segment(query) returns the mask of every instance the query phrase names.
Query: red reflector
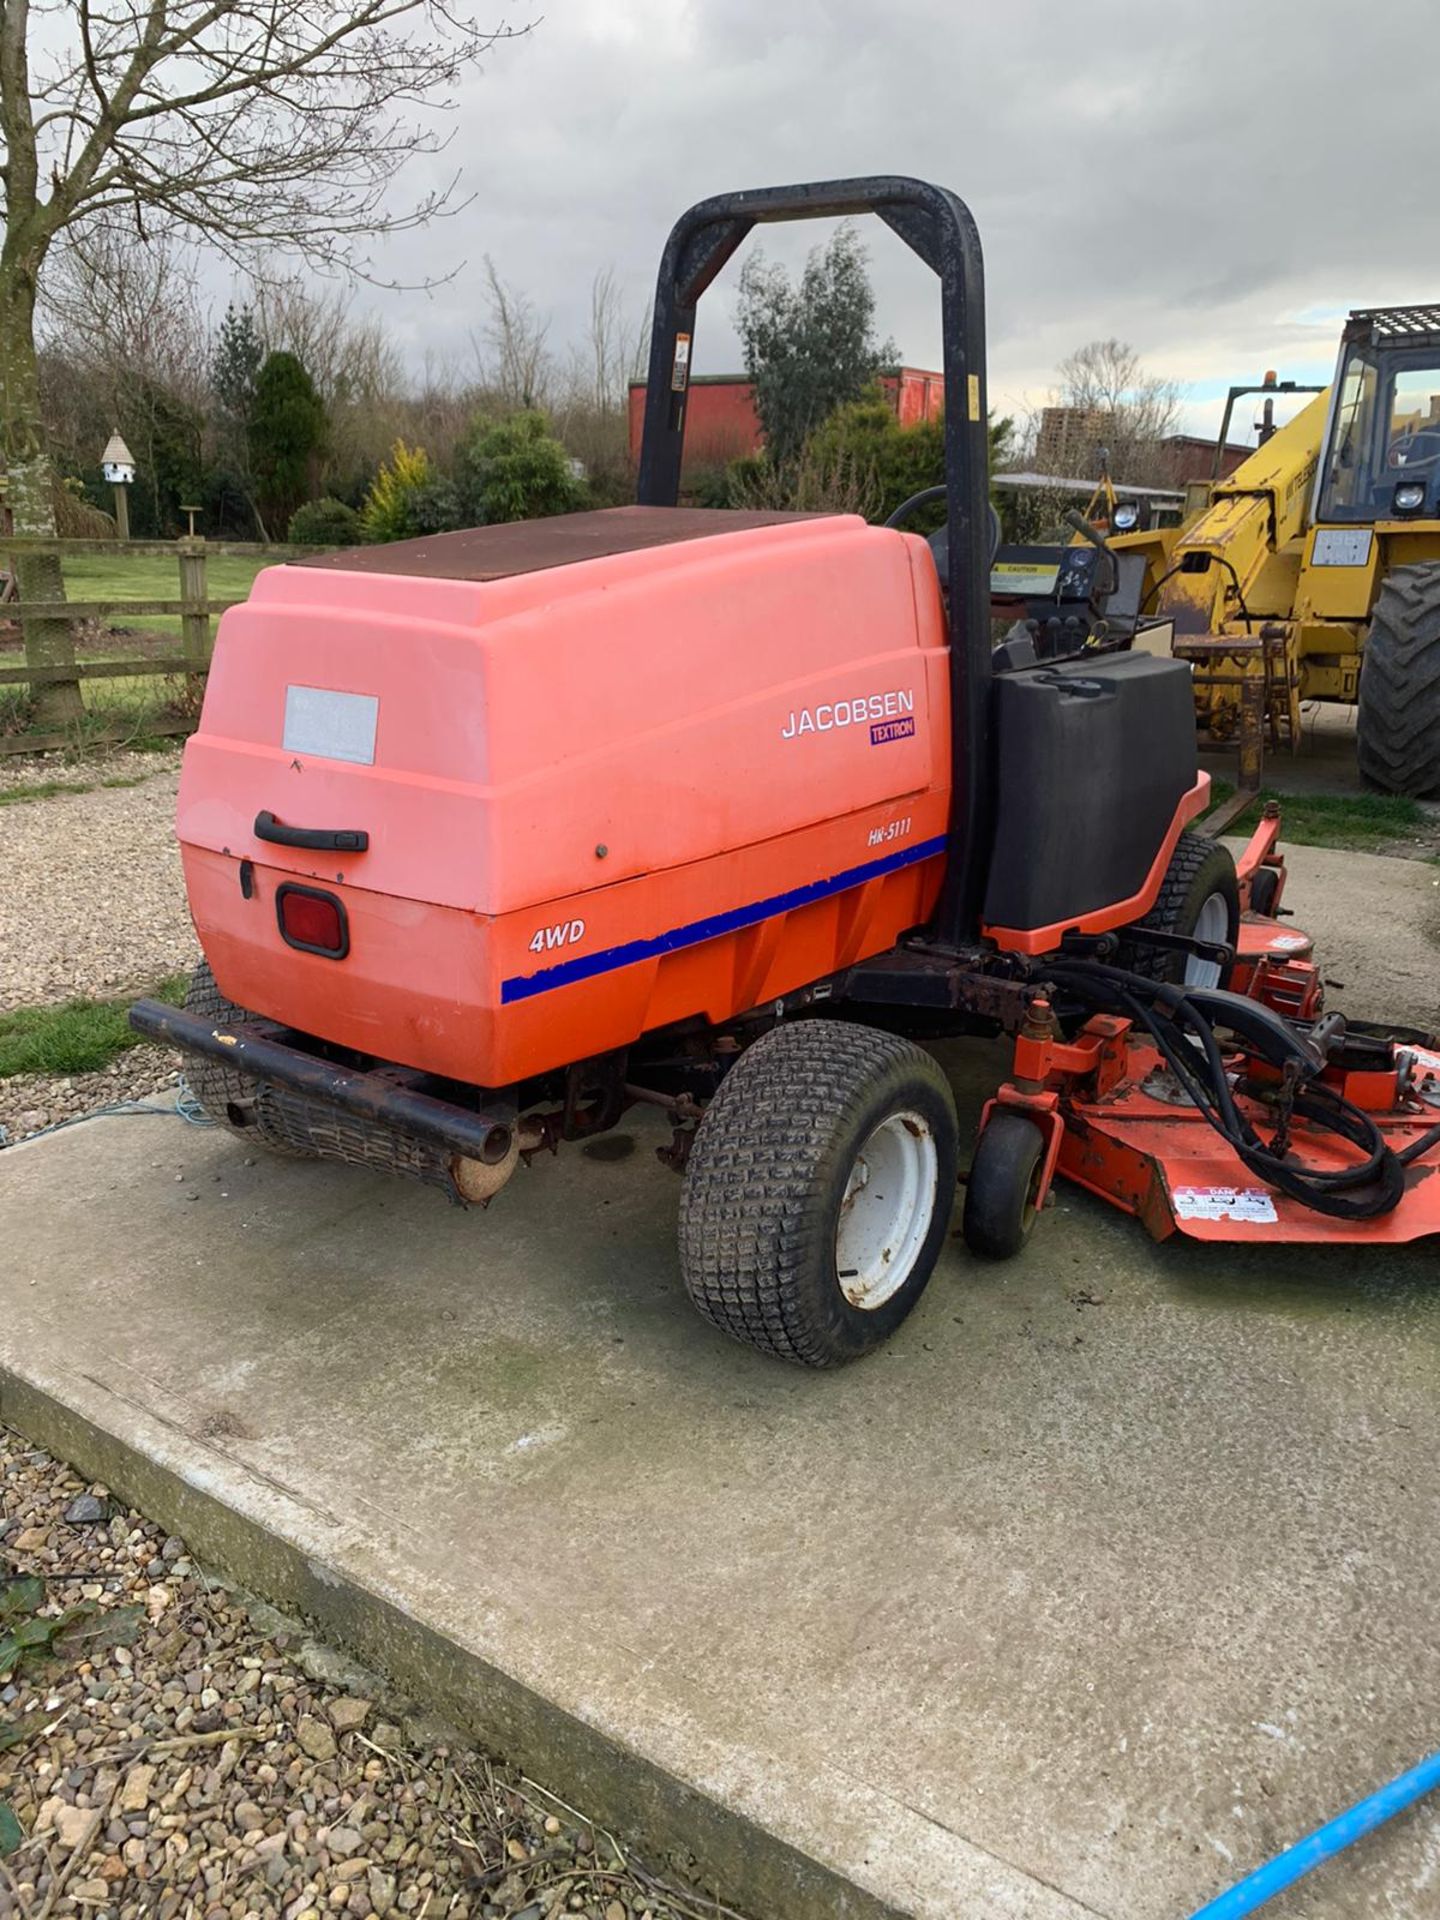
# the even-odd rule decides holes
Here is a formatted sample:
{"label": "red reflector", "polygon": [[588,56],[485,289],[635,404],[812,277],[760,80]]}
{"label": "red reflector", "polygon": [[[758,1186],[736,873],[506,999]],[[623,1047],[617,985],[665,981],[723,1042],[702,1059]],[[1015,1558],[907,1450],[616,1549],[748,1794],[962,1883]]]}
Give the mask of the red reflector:
{"label": "red reflector", "polygon": [[341,958],[348,949],[348,930],[343,906],[335,896],[315,890],[286,885],[280,888],[277,898],[277,910],[280,929],[287,942],[295,947]]}

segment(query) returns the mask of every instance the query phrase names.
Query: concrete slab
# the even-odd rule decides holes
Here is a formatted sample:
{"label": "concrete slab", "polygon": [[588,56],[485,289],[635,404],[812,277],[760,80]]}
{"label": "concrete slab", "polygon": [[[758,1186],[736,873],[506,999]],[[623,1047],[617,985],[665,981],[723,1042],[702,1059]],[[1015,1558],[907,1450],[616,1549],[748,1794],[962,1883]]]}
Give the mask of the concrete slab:
{"label": "concrete slab", "polygon": [[[1440,1032],[1440,863],[1313,847],[1284,845],[1289,874],[1284,904],[1298,925],[1313,933],[1327,986],[1326,1006],[1350,1015]],[[1238,850],[1245,842],[1243,836],[1228,842]]]}
{"label": "concrete slab", "polygon": [[[427,1192],[333,1168],[255,1160],[227,1139],[165,1122],[107,1119],[8,1152],[0,1164],[0,1413],[114,1483],[250,1582],[394,1670],[587,1810],[695,1852],[733,1900],[766,1920],[908,1912],[938,1920],[1172,1920],[1320,1819],[1433,1747],[1440,1672],[1440,1266],[1434,1243],[1393,1253],[1153,1247],[1126,1218],[1067,1193],[1019,1262],[981,1269],[955,1245],[916,1314],[882,1356],[832,1377],[795,1373],[724,1341],[688,1308],[675,1266],[675,1179],[654,1161],[650,1128],[534,1167],[486,1215],[450,1213]],[[1426,1914],[1440,1898],[1440,1808],[1419,1808],[1273,1911],[1346,1920]],[[1293,906],[1327,937],[1403,920],[1418,943],[1433,937],[1426,867],[1298,851]],[[999,1062],[972,1046],[946,1054],[972,1114]]]}

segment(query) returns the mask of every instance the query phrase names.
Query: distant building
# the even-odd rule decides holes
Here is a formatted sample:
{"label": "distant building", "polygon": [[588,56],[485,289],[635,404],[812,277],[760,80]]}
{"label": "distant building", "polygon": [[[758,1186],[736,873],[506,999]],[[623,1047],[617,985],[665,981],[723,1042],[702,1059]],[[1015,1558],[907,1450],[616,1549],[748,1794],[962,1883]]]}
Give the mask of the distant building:
{"label": "distant building", "polygon": [[[1162,444],[1167,470],[1163,477],[1165,482],[1176,487],[1183,487],[1187,481],[1211,479],[1216,447],[1215,439],[1204,436],[1178,434],[1167,437]],[[1256,447],[1230,442],[1222,447],[1218,479],[1227,479],[1243,461],[1256,451]]]}
{"label": "distant building", "polygon": [[[688,388],[685,451],[687,460],[720,464],[759,451],[764,439],[754,402],[753,385],[741,374],[692,377]],[[878,379],[902,427],[939,417],[943,411],[943,374],[904,366],[883,372]],[[632,462],[638,460],[642,435],[646,383],[632,382],[629,389],[629,445]]]}

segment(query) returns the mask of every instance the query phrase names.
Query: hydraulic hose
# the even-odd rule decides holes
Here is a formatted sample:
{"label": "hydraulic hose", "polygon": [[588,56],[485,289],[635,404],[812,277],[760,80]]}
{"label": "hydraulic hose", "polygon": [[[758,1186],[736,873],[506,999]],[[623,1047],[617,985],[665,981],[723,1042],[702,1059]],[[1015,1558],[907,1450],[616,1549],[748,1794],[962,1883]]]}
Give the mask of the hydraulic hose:
{"label": "hydraulic hose", "polygon": [[[1309,1209],[1338,1219],[1371,1219],[1392,1211],[1404,1195],[1405,1166],[1440,1142],[1439,1125],[1398,1153],[1390,1147],[1374,1118],[1319,1078],[1319,1059],[1307,1061],[1303,1044],[1280,1021],[1262,1017],[1245,1021],[1244,1047],[1280,1071],[1284,1104],[1274,1137],[1267,1142],[1238,1107],[1215,1026],[1205,1005],[1216,997],[1205,990],[1190,990],[1095,961],[1059,959],[1045,963],[1046,977],[1089,1009],[1125,1016],[1149,1037],[1195,1107],[1259,1179]],[[1291,1113],[1346,1141],[1356,1151],[1356,1160],[1336,1170],[1306,1165],[1294,1158],[1287,1134]]]}
{"label": "hydraulic hose", "polygon": [[1434,1754],[1327,1822],[1260,1867],[1191,1916],[1191,1920],[1242,1920],[1324,1861],[1341,1851],[1440,1785],[1440,1753]]}

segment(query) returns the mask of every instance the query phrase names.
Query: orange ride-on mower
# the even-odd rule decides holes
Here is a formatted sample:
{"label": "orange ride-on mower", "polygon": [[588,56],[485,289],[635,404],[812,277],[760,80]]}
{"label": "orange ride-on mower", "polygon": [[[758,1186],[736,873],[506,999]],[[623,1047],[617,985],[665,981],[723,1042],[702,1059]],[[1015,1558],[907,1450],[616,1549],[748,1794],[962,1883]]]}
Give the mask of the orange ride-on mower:
{"label": "orange ride-on mower", "polygon": [[[729,194],[692,207],[669,236],[658,283],[637,506],[437,536],[271,568],[222,622],[200,724],[186,751],[177,818],[189,899],[204,955],[184,1011],[143,1001],[133,1024],[182,1048],[191,1085],[210,1117],[260,1146],[412,1175],[462,1202],[489,1202],[524,1158],[611,1127],[637,1102],[665,1109],[675,1131],[663,1157],[684,1174],[679,1257],[691,1298],[718,1327],[774,1356],[825,1367],[876,1348],[916,1304],[945,1242],[957,1183],[958,1131],[950,1086],[921,1041],[951,1033],[1016,1034],[1015,1073],[988,1108],[968,1185],[964,1235],[981,1254],[1014,1252],[1059,1171],[1139,1214],[1152,1229],[1244,1237],[1404,1237],[1440,1228],[1440,1060],[1414,1037],[1362,1033],[1322,1014],[1308,944],[1270,918],[1284,874],[1271,827],[1243,864],[1189,828],[1205,806],[1186,665],[1117,649],[1039,661],[1023,637],[991,650],[982,263],[972,216],[954,194],[912,179],[883,178]],[[696,302],[757,222],[875,211],[939,276],[945,341],[945,529],[926,538],[851,515],[683,510],[677,503]]]}

